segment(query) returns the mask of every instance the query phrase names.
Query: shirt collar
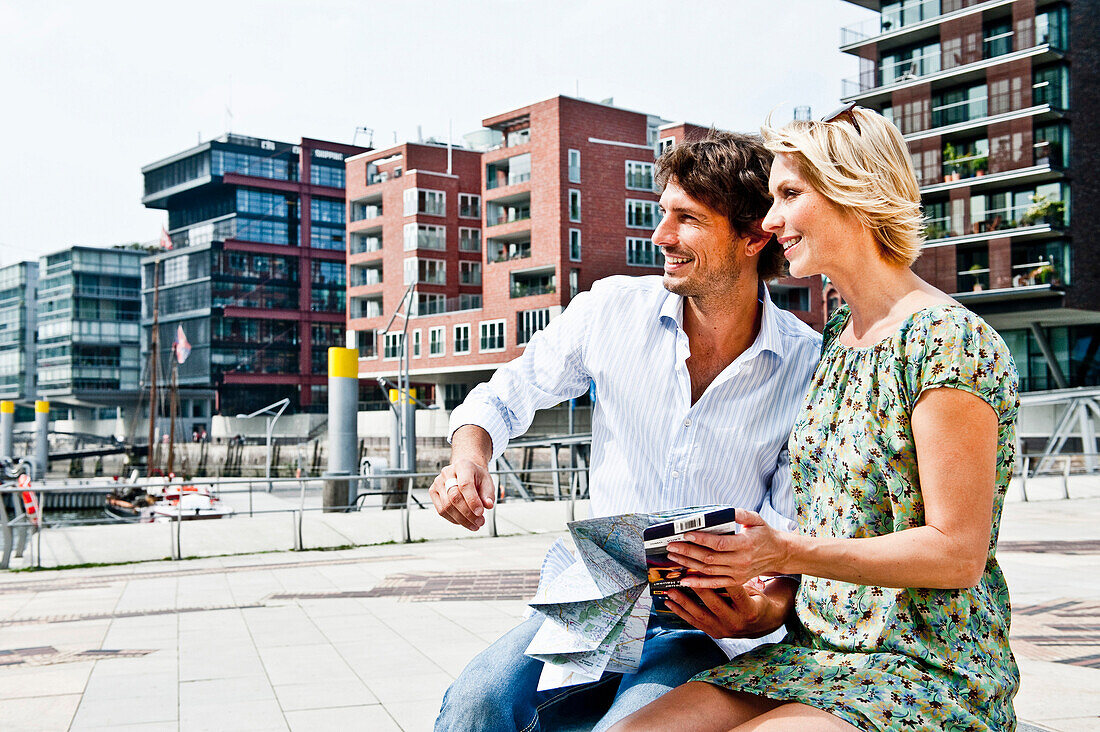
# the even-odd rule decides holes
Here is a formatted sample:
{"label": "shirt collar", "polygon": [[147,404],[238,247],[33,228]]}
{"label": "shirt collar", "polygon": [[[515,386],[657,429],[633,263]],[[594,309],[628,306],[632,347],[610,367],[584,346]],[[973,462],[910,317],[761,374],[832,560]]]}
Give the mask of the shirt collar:
{"label": "shirt collar", "polygon": [[[758,291],[758,298],[762,305],[762,309],[760,330],[753,344],[747,349],[746,354],[750,358],[765,350],[772,352],[782,359],[787,352],[778,327],[779,309],[771,300],[769,291],[765,283],[761,280]],[[659,312],[659,320],[667,320],[682,330],[683,320],[684,298],[667,290],[666,295]]]}

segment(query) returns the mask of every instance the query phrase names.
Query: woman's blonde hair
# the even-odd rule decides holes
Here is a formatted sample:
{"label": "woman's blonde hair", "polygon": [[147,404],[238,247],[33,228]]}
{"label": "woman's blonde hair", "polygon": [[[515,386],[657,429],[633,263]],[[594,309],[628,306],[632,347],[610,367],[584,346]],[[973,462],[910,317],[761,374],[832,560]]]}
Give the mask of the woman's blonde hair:
{"label": "woman's blonde hair", "polygon": [[888,261],[909,267],[918,257],[923,243],[923,223],[919,190],[908,149],[899,130],[882,116],[869,110],[856,107],[830,122],[794,121],[779,129],[771,125],[770,117],[761,130],[766,147],[774,153],[789,155],[806,181],[816,190],[842,209],[852,214],[872,232],[883,257]]}

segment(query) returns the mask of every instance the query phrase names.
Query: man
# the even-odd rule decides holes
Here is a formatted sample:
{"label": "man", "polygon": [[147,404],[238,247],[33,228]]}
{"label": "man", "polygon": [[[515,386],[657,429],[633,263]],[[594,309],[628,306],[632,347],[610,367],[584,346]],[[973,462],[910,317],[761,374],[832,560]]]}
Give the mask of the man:
{"label": "man", "polygon": [[[489,382],[478,386],[451,416],[452,461],[434,481],[430,494],[438,512],[446,519],[476,532],[495,498],[487,464],[529,427],[535,411],[592,390],[591,512],[597,516],[718,503],[759,511],[766,522],[789,530],[794,512],[786,450],[788,434],[820,352],[820,336],[771,302],[762,281],[779,275],[784,261],[777,243],[759,227],[771,203],[767,188],[771,157],[757,137],[712,131],[705,139],[682,143],[663,154],[656,163],[664,215],[652,238],[665,254],[664,277],[610,277],[575,297],[567,309],[529,342],[523,355],[497,371]],[[606,712],[595,728],[600,731],[696,674],[752,647],[783,624],[796,583],[787,579],[730,589],[731,601],[701,590],[702,603],[683,606],[698,630],[670,630],[652,617],[637,674],[608,674],[591,685],[536,692],[542,662],[522,655],[542,620],[537,616],[513,629],[470,663],[446,694],[436,730],[537,730],[548,724]]]}

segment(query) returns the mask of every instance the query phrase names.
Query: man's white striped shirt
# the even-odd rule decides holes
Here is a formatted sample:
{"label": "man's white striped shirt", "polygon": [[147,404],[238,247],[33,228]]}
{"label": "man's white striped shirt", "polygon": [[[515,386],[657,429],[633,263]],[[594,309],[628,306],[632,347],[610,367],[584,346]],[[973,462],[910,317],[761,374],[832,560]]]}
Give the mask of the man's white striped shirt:
{"label": "man's white striped shirt", "polygon": [[522,355],[497,371],[489,382],[479,385],[451,415],[451,433],[465,424],[480,425],[492,436],[494,456],[502,454],[509,439],[526,433],[536,411],[592,390],[592,451],[589,478],[592,515],[599,516],[716,503],[756,510],[773,526],[793,528],[795,515],[787,455],[788,436],[820,354],[821,337],[793,315],[775,306],[764,291],[760,332],[754,343],[716,377],[693,406],[687,365],[690,344],[682,326],[683,298],[664,289],[660,276],[631,277],[615,276],[596,282],[591,291],[577,295],[565,311],[531,339]]}

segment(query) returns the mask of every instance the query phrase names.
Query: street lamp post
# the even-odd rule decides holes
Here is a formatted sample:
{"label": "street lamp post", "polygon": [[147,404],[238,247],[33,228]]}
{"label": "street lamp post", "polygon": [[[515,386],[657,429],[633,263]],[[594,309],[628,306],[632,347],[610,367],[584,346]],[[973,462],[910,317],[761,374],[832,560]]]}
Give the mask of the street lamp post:
{"label": "street lamp post", "polygon": [[[275,424],[290,402],[290,398],[286,398],[247,415],[238,413],[236,417],[240,419],[249,419],[264,414],[270,415],[266,418],[266,466],[265,477],[267,478],[268,492],[272,491],[273,487],[271,480],[272,446],[272,437]],[[250,517],[252,514],[252,499],[250,486],[249,498],[250,508]]]}

